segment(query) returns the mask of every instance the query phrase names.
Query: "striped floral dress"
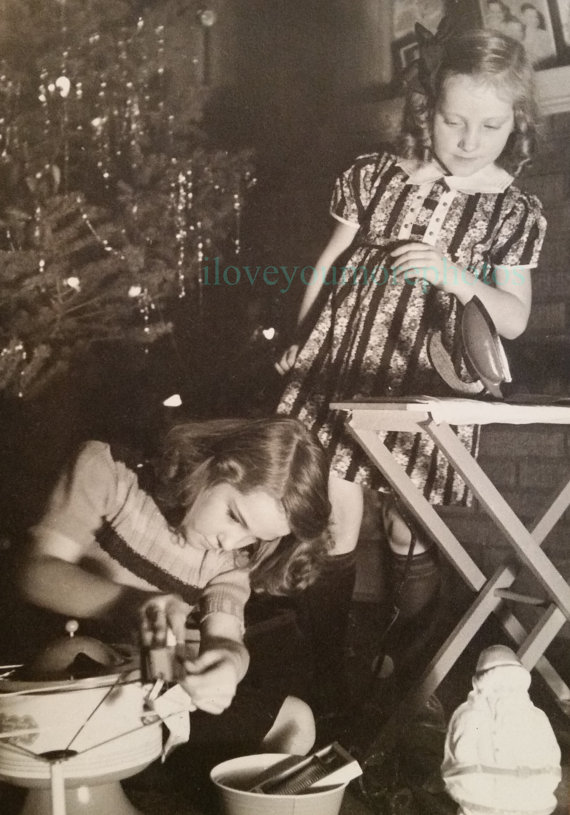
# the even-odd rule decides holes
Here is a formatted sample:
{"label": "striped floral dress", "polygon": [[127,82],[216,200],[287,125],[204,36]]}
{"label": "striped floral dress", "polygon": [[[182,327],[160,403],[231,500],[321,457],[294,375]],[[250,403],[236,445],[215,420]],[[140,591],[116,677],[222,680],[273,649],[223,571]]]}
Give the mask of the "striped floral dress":
{"label": "striped floral dress", "polygon": [[[387,153],[362,156],[336,180],[330,212],[338,221],[360,226],[347,261],[330,269],[324,285],[327,300],[291,372],[277,412],[298,417],[317,432],[330,456],[332,470],[341,477],[375,488],[383,488],[379,472],[344,428],[345,413],[329,410],[330,401],[379,396],[451,395],[430,365],[425,345],[430,331],[438,328],[460,374],[464,368],[460,350],[459,322],[461,307],[456,298],[424,282],[392,277],[389,266],[389,251],[401,242],[421,241],[438,247],[456,267],[493,285],[493,270],[500,265],[521,279],[526,269],[536,266],[546,226],[539,200],[512,185],[513,177],[495,165],[468,177],[444,176],[437,164],[418,164]],[[427,498],[436,504],[466,503],[467,490],[426,437],[391,433],[382,438]],[[478,428],[463,426],[455,429],[465,445],[476,456]]]}

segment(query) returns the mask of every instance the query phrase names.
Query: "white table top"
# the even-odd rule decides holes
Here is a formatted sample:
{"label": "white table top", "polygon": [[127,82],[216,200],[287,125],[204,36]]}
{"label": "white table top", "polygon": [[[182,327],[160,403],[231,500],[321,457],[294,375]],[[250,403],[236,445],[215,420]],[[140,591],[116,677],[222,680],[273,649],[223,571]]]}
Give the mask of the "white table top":
{"label": "white table top", "polygon": [[445,422],[453,425],[472,424],[529,424],[533,423],[546,424],[570,424],[570,399],[566,398],[548,404],[537,402],[512,403],[450,397],[439,398],[428,396],[393,398],[355,399],[351,401],[333,402],[330,407],[337,410],[356,411],[378,411],[385,412],[404,411],[418,415],[414,417],[419,421],[422,415],[426,418],[431,417],[436,423]]}

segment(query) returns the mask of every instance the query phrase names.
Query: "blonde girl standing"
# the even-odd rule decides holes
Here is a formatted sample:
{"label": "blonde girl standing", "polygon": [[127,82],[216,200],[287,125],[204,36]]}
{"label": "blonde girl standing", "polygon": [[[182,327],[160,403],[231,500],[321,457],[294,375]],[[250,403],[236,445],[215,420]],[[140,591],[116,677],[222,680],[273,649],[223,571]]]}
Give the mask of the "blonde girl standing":
{"label": "blonde girl standing", "polygon": [[[531,158],[535,147],[535,110],[532,67],[520,43],[495,31],[475,30],[435,38],[424,30],[421,56],[407,80],[407,92],[399,150],[361,156],[336,180],[330,211],[337,224],[317,263],[300,308],[298,326],[302,332],[310,321],[321,293],[327,298],[304,345],[294,344],[285,351],[276,368],[289,376],[278,411],[299,418],[317,432],[333,463],[330,493],[333,508],[335,552],[347,556],[356,546],[363,513],[362,486],[383,489],[378,472],[345,430],[343,413],[329,410],[329,402],[363,396],[399,396],[442,393],[441,386],[429,362],[426,343],[431,328],[441,330],[459,371],[461,364],[459,329],[462,307],[476,295],[486,306],[501,336],[511,339],[521,334],[527,325],[531,304],[531,271],[537,264],[546,226],[539,200],[518,188],[514,180]],[[463,484],[445,464],[429,440],[388,434],[386,444],[433,504],[463,503],[468,499]],[[384,522],[391,551],[401,565],[414,539],[413,565],[424,559],[420,571],[425,575],[430,543],[385,501]],[[426,598],[420,599],[422,580],[415,581],[415,608],[428,601],[436,584],[431,571]],[[459,435],[473,453],[477,451],[477,428],[464,428]],[[339,268],[336,260],[349,249],[349,259]]]}

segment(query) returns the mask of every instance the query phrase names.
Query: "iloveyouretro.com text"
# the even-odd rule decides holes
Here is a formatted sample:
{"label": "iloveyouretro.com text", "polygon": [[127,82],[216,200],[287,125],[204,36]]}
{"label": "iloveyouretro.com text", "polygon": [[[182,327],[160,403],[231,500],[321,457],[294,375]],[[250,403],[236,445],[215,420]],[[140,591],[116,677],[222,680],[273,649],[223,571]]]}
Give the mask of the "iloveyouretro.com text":
{"label": "iloveyouretro.com text", "polygon": [[[425,289],[430,285],[427,278],[428,273],[437,270],[419,270],[413,273],[408,271],[398,275],[390,267],[378,265],[369,269],[365,266],[332,266],[328,271],[311,265],[302,266],[298,265],[221,265],[219,256],[212,259],[202,267],[202,284],[206,286],[227,286],[232,287],[240,285],[276,287],[281,294],[286,294],[294,284],[307,286],[319,280],[314,274],[322,273],[324,286],[337,286],[349,284],[358,285],[368,284],[379,285],[406,283],[410,285],[421,283]],[[444,283],[460,279],[468,283],[474,283],[476,278],[492,285],[496,282],[496,268],[486,267],[476,270],[464,269],[444,261],[442,270],[437,272],[436,281]],[[524,278],[524,269],[509,267],[503,269],[503,280],[506,272],[516,282],[522,283]]]}

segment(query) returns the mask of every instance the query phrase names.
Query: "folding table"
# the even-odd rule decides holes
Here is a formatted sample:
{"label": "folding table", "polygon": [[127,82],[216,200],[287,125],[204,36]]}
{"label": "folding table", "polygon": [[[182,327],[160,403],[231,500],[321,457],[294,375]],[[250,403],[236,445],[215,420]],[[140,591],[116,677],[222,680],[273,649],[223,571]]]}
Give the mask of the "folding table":
{"label": "folding table", "polygon": [[[570,468],[565,482],[555,494],[545,511],[528,530],[451,428],[462,425],[505,424],[570,425],[570,404],[513,404],[470,399],[420,397],[411,399],[379,399],[331,403],[331,409],[345,411],[347,429],[377,466],[408,509],[439,545],[442,552],[476,594],[474,601],[427,667],[418,684],[406,697],[383,731],[387,736],[391,724],[395,727],[427,701],[488,617],[494,613],[505,630],[518,646],[517,654],[526,668],[536,668],[553,692],[562,709],[570,714],[570,690],[543,653],[570,616],[570,586],[541,548],[543,542],[570,505]],[[390,431],[427,434],[473,492],[517,558],[508,558],[490,577],[486,577],[442,518],[414,484],[378,435]],[[529,633],[507,605],[506,601],[520,600],[542,605],[541,601],[524,597],[510,590],[522,565],[528,568],[540,584],[545,596],[544,613]]]}

